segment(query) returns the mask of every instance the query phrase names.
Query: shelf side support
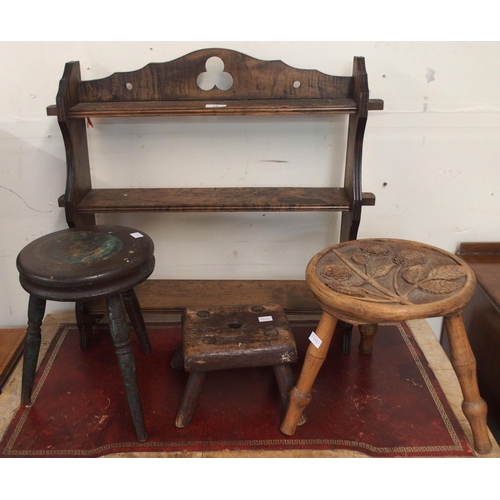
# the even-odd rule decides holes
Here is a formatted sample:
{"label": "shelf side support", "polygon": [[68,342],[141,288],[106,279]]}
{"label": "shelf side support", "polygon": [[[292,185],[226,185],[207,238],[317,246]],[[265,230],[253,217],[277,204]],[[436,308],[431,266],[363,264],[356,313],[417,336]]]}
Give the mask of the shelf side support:
{"label": "shelf side support", "polygon": [[345,172],[344,186],[351,203],[351,210],[342,214],[340,241],[356,240],[361,217],[362,201],[362,183],[361,179],[362,169],[362,152],[364,135],[368,113],[369,95],[367,74],[363,57],[355,57],[353,65],[353,84],[354,98],[357,104],[357,113],[349,116]]}
{"label": "shelf side support", "polygon": [[91,182],[85,118],[69,118],[69,109],[79,102],[78,85],[81,80],[79,61],[67,63],[60,81],[56,102],[58,123],[62,133],[66,154],[67,174],[64,201],[66,220],[69,227],[95,224],[95,214],[79,214],[76,207],[92,188]]}

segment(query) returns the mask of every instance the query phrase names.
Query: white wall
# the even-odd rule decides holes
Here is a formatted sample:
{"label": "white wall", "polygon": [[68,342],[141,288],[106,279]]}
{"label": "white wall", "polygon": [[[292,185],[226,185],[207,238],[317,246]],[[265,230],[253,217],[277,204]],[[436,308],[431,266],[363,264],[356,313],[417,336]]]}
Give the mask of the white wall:
{"label": "white wall", "polygon": [[[63,212],[56,204],[64,189],[65,172],[64,147],[55,117],[46,117],[45,106],[53,104],[65,61],[80,60],[83,79],[101,78],[117,71],[135,70],[153,61],[168,61],[200,47],[232,48],[262,59],[280,59],[292,66],[350,76],[353,55],[365,56],[372,98],[383,98],[386,109],[370,114],[365,136],[363,190],[376,193],[376,206],[364,208],[359,237],[393,237],[417,240],[454,252],[461,241],[498,241],[500,237],[497,220],[500,207],[499,126],[500,42],[17,42],[0,42],[0,233],[0,328],[26,324],[27,295],[19,285],[14,259],[25,244],[42,235],[65,227]],[[312,119],[306,117],[228,118],[111,119],[96,119],[88,132],[95,187],[126,186],[334,185],[341,174],[330,165],[343,163],[344,117]],[[139,227],[149,233],[156,242],[157,266],[153,278],[302,278],[307,261],[320,249],[338,240],[338,214],[253,214],[155,214],[100,217],[99,221],[112,221]],[[49,311],[64,308],[65,304],[49,304]],[[440,322],[430,322],[438,335]]]}

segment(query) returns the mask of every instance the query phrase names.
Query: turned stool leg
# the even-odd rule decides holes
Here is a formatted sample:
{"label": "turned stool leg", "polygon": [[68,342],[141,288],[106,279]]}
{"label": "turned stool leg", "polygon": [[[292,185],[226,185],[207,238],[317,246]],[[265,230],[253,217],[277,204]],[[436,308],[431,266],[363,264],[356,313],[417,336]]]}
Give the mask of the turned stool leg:
{"label": "turned stool leg", "polygon": [[476,450],[482,454],[486,454],[490,452],[493,447],[489,438],[486,420],[487,412],[487,406],[484,400],[480,396],[477,382],[476,369],[476,362],[469,343],[461,315],[454,316],[445,318],[445,325],[448,333],[450,345],[451,362],[459,381],[464,398],[462,405],[463,412],[470,424],[474,440]]}
{"label": "turned stool leg", "polygon": [[363,325],[358,325],[361,336],[359,347],[359,352],[362,354],[371,354],[373,349],[373,344],[374,338],[378,330],[378,324],[367,324]]}
{"label": "turned stool leg", "polygon": [[304,410],[311,400],[311,390],[317,375],[326,357],[331,340],[338,320],[324,311],[316,331],[316,335],[322,340],[321,344],[318,349],[310,342],[301,372],[296,386],[290,391],[290,400],[286,414],[281,426],[281,431],[288,436],[294,434],[300,418]]}
{"label": "turned stool leg", "polygon": [[206,372],[191,372],[188,379],[184,393],[177,412],[175,423],[176,427],[181,428],[187,427],[190,423],[197,403],[200,396],[201,390],[206,376]]}
{"label": "turned stool leg", "polygon": [[144,442],[147,438],[137,377],[135,362],[130,343],[129,328],[126,320],[125,313],[121,299],[119,295],[116,295],[106,298],[110,328],[126,393],[138,441]]}
{"label": "turned stool leg", "polygon": [[132,289],[122,293],[123,302],[129,318],[140,343],[142,351],[145,353],[151,353],[151,348],[150,343],[139,302],[133,289]]}
{"label": "turned stool leg", "polygon": [[28,314],[28,326],[25,340],[21,396],[21,403],[28,405],[31,403],[31,394],[35,377],[38,358],[41,342],[41,326],[45,312],[46,301],[31,294],[29,299]]}

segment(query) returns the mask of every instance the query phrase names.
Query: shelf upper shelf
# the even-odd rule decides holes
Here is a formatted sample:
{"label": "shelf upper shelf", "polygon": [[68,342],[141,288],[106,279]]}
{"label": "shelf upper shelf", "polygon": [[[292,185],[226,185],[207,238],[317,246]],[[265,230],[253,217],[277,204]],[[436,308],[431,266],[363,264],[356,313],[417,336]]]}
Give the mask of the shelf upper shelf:
{"label": "shelf upper shelf", "polygon": [[[155,116],[244,115],[269,115],[280,114],[287,115],[320,114],[352,114],[357,112],[357,103],[351,99],[280,99],[240,100],[222,99],[217,101],[209,100],[163,101],[90,102],[77,104],[69,109],[69,118],[104,117],[130,117]],[[383,101],[378,99],[370,99],[368,106],[369,110],[383,110]],[[57,116],[57,105],[52,105],[47,108],[47,115],[52,116]]]}
{"label": "shelf upper shelf", "polygon": [[[78,213],[135,212],[220,212],[303,211],[348,211],[352,207],[345,188],[276,188],[144,188],[122,189],[92,189],[77,206]],[[371,193],[363,193],[363,205],[375,205],[375,196]],[[60,200],[60,205],[64,206],[63,196]]]}

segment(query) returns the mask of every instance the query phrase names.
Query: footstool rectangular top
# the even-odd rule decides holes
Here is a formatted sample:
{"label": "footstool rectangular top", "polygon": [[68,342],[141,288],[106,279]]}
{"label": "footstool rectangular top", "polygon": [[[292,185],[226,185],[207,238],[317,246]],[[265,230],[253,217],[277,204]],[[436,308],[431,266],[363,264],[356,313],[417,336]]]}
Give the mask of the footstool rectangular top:
{"label": "footstool rectangular top", "polygon": [[276,304],[225,306],[186,309],[182,317],[184,367],[186,371],[208,371],[222,369],[245,367],[268,366],[294,362],[297,360],[296,346],[292,331],[282,307]]}

